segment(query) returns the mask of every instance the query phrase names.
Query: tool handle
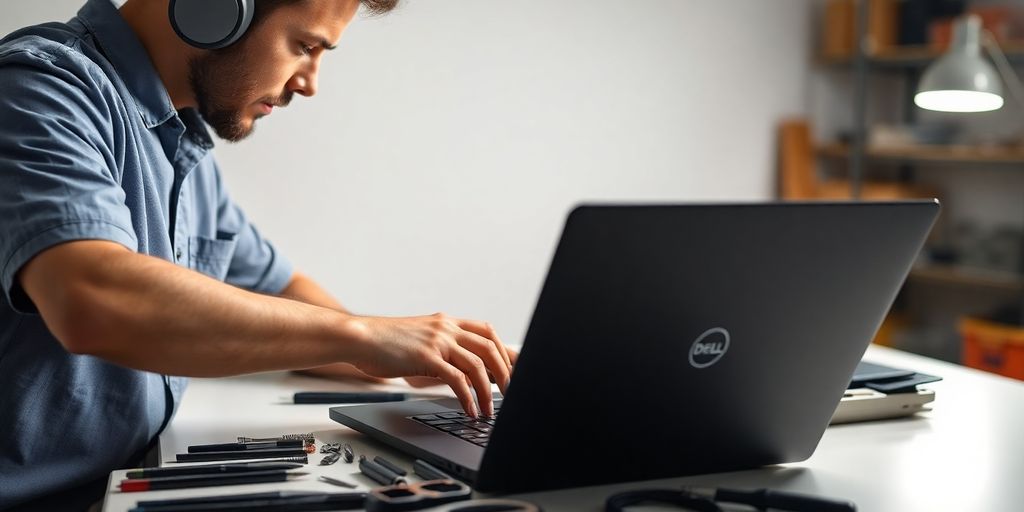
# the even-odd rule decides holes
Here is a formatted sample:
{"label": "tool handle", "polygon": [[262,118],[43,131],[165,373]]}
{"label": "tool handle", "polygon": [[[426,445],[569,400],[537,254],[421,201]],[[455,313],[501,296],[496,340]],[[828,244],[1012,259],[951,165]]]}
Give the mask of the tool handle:
{"label": "tool handle", "polygon": [[856,512],[856,506],[850,501],[832,499],[809,495],[763,489],[754,491],[741,491],[725,489],[718,489],[715,498],[720,501],[739,503],[750,505],[761,510],[772,509],[796,512]]}
{"label": "tool handle", "polygon": [[296,404],[327,404],[350,403],[371,403],[384,402],[403,401],[407,399],[407,393],[365,392],[296,392],[293,396],[293,402]]}

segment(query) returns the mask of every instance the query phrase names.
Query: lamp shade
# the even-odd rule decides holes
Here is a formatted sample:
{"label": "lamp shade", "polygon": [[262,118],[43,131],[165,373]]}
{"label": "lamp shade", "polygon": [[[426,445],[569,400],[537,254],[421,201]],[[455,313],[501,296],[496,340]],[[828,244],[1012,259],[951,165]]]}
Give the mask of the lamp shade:
{"label": "lamp shade", "polygon": [[952,44],[949,51],[927,68],[921,78],[915,98],[915,102],[919,107],[929,110],[952,112],[982,112],[996,110],[1002,107],[1004,103],[1002,83],[996,70],[981,54],[981,19],[975,15],[969,15],[957,20]]}

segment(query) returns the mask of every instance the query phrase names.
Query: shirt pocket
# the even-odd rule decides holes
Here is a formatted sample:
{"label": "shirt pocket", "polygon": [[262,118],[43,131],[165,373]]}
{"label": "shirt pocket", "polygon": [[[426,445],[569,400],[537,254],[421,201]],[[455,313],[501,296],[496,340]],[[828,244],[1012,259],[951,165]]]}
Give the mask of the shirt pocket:
{"label": "shirt pocket", "polygon": [[237,243],[236,234],[230,233],[218,232],[216,239],[198,236],[191,237],[189,247],[189,268],[207,275],[223,282],[226,278]]}

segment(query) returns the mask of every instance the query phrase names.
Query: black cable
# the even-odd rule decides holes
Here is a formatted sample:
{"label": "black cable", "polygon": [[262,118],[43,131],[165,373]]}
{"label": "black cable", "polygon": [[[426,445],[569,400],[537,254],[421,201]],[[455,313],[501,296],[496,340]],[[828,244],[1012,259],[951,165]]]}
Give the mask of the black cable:
{"label": "black cable", "polygon": [[721,508],[714,502],[705,498],[692,495],[684,492],[671,490],[639,490],[618,493],[606,499],[605,512],[624,512],[624,508],[644,503],[651,503],[675,505],[687,510],[699,512],[722,512]]}

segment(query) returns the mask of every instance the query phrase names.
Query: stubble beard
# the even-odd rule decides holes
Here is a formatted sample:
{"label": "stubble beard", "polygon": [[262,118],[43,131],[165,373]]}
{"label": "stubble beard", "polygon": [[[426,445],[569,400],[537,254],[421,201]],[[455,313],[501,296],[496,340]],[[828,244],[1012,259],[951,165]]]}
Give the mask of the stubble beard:
{"label": "stubble beard", "polygon": [[256,94],[256,82],[248,66],[244,47],[234,46],[226,49],[213,51],[200,56],[193,57],[189,63],[189,82],[196,100],[198,112],[219,138],[232,142],[238,142],[252,134],[255,128],[255,117],[251,121],[246,118],[245,109],[252,104],[247,102]]}

